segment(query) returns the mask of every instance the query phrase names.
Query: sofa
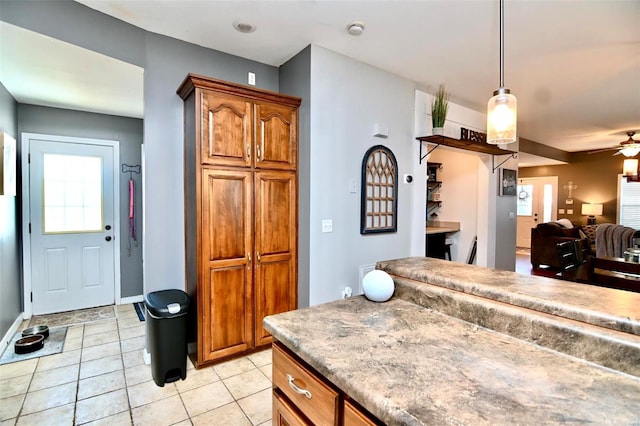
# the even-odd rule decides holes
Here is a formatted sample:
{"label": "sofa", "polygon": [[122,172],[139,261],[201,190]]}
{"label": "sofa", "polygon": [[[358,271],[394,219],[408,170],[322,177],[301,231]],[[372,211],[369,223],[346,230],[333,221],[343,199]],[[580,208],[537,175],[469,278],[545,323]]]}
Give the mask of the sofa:
{"label": "sofa", "polygon": [[[560,242],[571,241],[587,240],[585,235],[580,233],[580,228],[572,226],[571,222],[547,222],[538,224],[536,227],[531,229],[531,261],[533,268],[539,268],[542,264],[554,269],[561,269],[561,264],[557,246]],[[587,243],[586,246],[591,245]]]}

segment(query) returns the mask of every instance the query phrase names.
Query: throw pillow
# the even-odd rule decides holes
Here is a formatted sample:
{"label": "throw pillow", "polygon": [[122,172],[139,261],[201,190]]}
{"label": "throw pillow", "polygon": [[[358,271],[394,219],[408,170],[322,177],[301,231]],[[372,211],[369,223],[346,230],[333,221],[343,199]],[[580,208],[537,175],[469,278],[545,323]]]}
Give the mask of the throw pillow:
{"label": "throw pillow", "polygon": [[574,228],[573,224],[572,223],[569,219],[563,218],[561,219],[559,219],[555,222],[557,223],[564,227],[569,229]]}

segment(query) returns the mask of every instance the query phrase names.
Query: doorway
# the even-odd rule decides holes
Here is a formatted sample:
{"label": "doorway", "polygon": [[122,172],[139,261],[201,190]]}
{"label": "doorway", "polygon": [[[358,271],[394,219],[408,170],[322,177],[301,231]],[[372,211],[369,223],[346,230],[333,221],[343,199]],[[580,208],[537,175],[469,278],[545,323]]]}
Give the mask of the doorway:
{"label": "doorway", "polygon": [[120,296],[119,246],[115,241],[119,231],[119,216],[116,209],[119,194],[118,185],[119,141],[113,141],[24,133],[23,138],[23,233],[25,316],[53,313],[113,304]]}
{"label": "doorway", "polygon": [[518,179],[517,194],[517,233],[516,246],[520,248],[531,248],[531,229],[538,225],[536,224],[556,220],[557,215],[556,211],[558,179],[556,175],[547,177],[525,178]]}

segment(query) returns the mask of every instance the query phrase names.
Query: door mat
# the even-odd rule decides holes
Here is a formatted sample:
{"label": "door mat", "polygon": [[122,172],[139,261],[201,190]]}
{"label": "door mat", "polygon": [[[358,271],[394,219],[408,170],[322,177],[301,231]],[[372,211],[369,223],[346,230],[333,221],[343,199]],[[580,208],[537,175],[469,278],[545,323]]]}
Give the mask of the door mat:
{"label": "door mat", "polygon": [[50,327],[54,327],[65,326],[115,318],[115,310],[113,305],[83,309],[52,314],[33,316],[30,322],[30,326],[41,325],[46,325]]}
{"label": "door mat", "polygon": [[137,315],[140,321],[145,321],[146,315],[145,306],[144,302],[137,302],[133,304]]}
{"label": "door mat", "polygon": [[61,353],[63,349],[68,327],[63,327],[49,328],[50,333],[49,337],[45,340],[43,348],[30,353],[22,354],[16,354],[14,348],[15,342],[22,337],[21,331],[16,333],[5,349],[4,352],[0,358],[0,365],[51,355]]}

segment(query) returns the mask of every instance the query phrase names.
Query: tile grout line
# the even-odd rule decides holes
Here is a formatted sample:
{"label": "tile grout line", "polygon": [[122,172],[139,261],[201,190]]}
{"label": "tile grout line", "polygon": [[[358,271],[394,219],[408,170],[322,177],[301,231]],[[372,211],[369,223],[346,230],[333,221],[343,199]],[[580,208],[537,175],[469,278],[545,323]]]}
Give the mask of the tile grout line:
{"label": "tile grout line", "polygon": [[126,373],[125,369],[124,358],[124,352],[122,346],[122,341],[120,338],[120,323],[118,320],[118,313],[116,309],[116,320],[119,340],[118,343],[121,359],[123,369],[122,371],[124,382],[124,389],[127,401],[129,420],[131,421],[131,425],[134,425],[133,414],[128,389],[128,382]]}

